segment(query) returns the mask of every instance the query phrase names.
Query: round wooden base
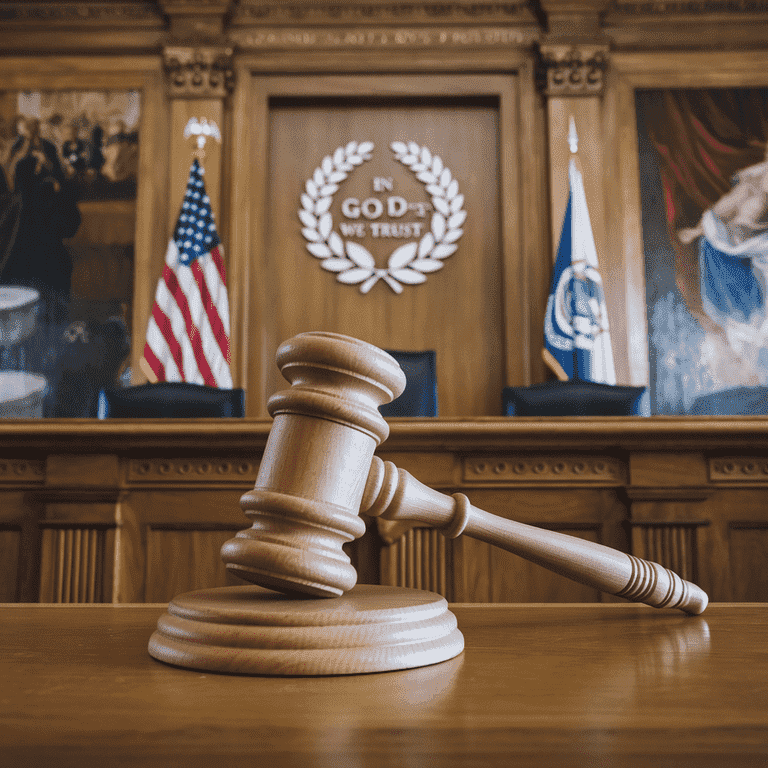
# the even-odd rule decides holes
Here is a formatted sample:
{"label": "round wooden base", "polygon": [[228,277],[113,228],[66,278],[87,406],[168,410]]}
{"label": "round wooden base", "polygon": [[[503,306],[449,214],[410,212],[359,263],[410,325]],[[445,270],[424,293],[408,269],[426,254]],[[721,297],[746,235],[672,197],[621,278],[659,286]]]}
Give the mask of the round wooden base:
{"label": "round wooden base", "polygon": [[170,604],[149,641],[149,652],[154,658],[173,665],[200,670],[229,673],[288,676],[344,675],[388,671],[426,666],[453,658],[463,651],[464,639],[444,598],[434,593],[395,587],[359,585],[341,597],[326,599],[298,599],[250,585],[197,591],[177,596]]}

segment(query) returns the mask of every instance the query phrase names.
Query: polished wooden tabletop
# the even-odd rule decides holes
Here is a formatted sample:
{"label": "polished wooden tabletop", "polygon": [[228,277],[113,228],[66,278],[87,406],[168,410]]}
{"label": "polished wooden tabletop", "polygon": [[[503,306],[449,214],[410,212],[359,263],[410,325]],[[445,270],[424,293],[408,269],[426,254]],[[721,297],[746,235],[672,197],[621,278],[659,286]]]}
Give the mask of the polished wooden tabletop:
{"label": "polished wooden tabletop", "polygon": [[253,766],[426,766],[568,766],[713,766],[768,766],[768,604],[713,604],[698,618],[635,604],[503,605],[452,605],[466,640],[465,652],[448,662],[413,670],[347,677],[291,678],[245,677],[196,672],[164,665],[147,655],[147,642],[165,605],[82,606],[0,605],[0,765],[5,766]]}

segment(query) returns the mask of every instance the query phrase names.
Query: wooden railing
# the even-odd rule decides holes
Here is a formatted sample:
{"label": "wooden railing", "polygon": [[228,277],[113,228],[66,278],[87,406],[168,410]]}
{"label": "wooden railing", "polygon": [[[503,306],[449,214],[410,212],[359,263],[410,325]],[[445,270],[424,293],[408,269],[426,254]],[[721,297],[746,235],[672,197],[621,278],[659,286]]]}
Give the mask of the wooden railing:
{"label": "wooden railing", "polygon": [[[503,517],[568,533],[656,561],[700,585],[716,601],[768,601],[768,418],[654,418],[556,419],[391,419],[391,435],[377,452],[432,487],[467,494],[473,504]],[[236,582],[225,570],[218,554],[223,542],[250,524],[239,507],[239,496],[253,487],[270,427],[270,420],[222,420],[172,421],[11,420],[0,423],[0,599],[7,601],[79,602],[167,601],[181,591]],[[460,602],[594,601],[608,598],[482,542],[461,538],[450,541],[423,527],[369,520],[367,535],[347,547],[362,581],[427,588]]]}

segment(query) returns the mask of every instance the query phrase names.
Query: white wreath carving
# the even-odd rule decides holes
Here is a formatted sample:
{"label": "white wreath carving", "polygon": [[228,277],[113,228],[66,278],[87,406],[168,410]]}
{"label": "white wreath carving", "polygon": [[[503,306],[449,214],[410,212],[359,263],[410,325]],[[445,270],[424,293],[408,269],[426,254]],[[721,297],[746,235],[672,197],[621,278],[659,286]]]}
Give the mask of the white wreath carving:
{"label": "white wreath carving", "polygon": [[355,167],[370,159],[374,143],[352,141],[325,157],[305,186],[298,215],[304,227],[301,231],[307,242],[307,250],[321,261],[321,268],[337,273],[337,280],[342,283],[360,286],[361,293],[367,294],[380,278],[396,293],[402,293],[404,284],[414,285],[426,282],[426,274],[441,269],[444,260],[456,251],[466,217],[463,195],[459,193],[458,183],[439,157],[414,142],[394,142],[390,145],[396,159],[411,170],[430,194],[434,210],[429,231],[419,240],[400,246],[389,256],[386,269],[377,268],[372,254],[363,246],[353,241],[345,241],[333,228],[333,220],[329,210],[339,185]]}

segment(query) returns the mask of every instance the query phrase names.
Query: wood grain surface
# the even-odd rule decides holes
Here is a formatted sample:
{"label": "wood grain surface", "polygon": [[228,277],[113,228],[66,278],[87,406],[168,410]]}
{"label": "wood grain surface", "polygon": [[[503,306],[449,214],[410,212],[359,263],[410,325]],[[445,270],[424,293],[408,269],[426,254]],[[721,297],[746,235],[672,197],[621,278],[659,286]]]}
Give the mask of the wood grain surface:
{"label": "wood grain surface", "polygon": [[768,604],[713,604],[701,618],[634,605],[539,605],[451,605],[467,644],[463,655],[422,669],[346,677],[292,678],[245,677],[188,671],[159,663],[147,654],[147,641],[166,606],[71,606],[5,605],[0,608],[0,761],[3,765],[112,766],[309,766],[566,766],[712,766],[764,766],[768,758],[768,670],[765,647],[768,619]]}

